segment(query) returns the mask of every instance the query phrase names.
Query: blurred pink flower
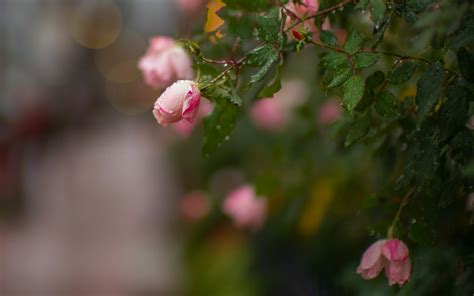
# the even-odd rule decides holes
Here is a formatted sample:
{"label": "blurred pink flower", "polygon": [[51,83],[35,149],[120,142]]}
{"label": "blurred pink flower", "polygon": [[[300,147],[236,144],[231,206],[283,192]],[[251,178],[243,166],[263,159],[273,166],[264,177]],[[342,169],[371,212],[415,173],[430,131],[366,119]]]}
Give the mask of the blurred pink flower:
{"label": "blurred pink flower", "polygon": [[176,0],[177,3],[180,10],[187,14],[195,14],[199,12],[204,8],[207,1],[205,0]]}
{"label": "blurred pink flower", "polygon": [[332,123],[336,121],[341,118],[342,112],[342,108],[339,103],[339,102],[333,99],[331,99],[327,101],[320,107],[317,119],[318,123],[322,125],[327,125]]}
{"label": "blurred pink flower", "polygon": [[205,217],[209,213],[210,207],[209,199],[207,197],[206,193],[199,191],[192,191],[184,196],[179,205],[179,209],[182,216],[186,219],[190,221],[198,221]]}
{"label": "blurred pink flower", "polygon": [[232,218],[237,227],[243,229],[249,229],[253,231],[259,230],[263,225],[266,218],[267,207],[266,200],[262,197],[257,197],[254,188],[249,185],[244,185],[229,193],[223,204],[223,211]]}
{"label": "blurred pink flower", "polygon": [[474,192],[471,192],[468,196],[467,200],[467,204],[466,207],[468,211],[474,211]]}
{"label": "blurred pink flower", "polygon": [[155,88],[164,88],[170,85],[173,81],[181,79],[192,79],[194,75],[192,67],[192,62],[189,54],[173,39],[168,37],[159,36],[151,38],[149,47],[145,55],[139,60],[138,68],[142,71],[147,84]]}
{"label": "blurred pink flower", "polygon": [[471,116],[466,124],[466,127],[471,130],[474,130],[474,116]]}
{"label": "blurred pink flower", "polygon": [[371,245],[364,253],[356,272],[361,275],[365,279],[372,279],[378,276],[382,269],[385,268],[385,275],[389,281],[389,285],[397,284],[402,285],[407,281],[408,281],[411,275],[411,266],[408,247],[401,241],[397,239],[383,239],[385,240],[380,240]]}
{"label": "blurred pink flower", "polygon": [[192,122],[196,116],[198,111],[201,97],[201,95],[196,82],[188,80],[179,80],[167,88],[155,102],[153,113],[159,124],[166,126],[171,123],[175,123],[183,119],[187,120],[188,122]]}
{"label": "blurred pink flower", "polygon": [[306,87],[302,81],[298,80],[293,80],[289,81],[283,81],[281,90],[275,94],[273,98],[266,98],[256,101],[253,105],[250,111],[250,116],[257,127],[273,132],[277,132],[283,130],[290,121],[292,112],[294,108],[304,103],[307,93]]}
{"label": "blurred pink flower", "polygon": [[201,98],[201,100],[198,112],[193,122],[191,122],[182,119],[174,124],[173,125],[177,133],[184,137],[188,137],[192,132],[195,127],[200,124],[204,117],[211,113],[213,109],[213,106],[211,102],[204,98]]}

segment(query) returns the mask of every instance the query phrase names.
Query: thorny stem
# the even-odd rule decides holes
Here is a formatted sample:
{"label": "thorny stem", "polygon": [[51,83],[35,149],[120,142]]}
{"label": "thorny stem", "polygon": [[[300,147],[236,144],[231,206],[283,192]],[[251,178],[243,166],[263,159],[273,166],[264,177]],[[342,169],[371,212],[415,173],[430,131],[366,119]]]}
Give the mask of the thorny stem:
{"label": "thorny stem", "polygon": [[393,238],[394,230],[396,224],[400,219],[400,215],[402,211],[402,210],[406,205],[408,202],[409,197],[411,196],[414,191],[415,188],[413,188],[405,195],[395,216],[393,220],[391,225],[388,230],[387,235],[388,238]]}

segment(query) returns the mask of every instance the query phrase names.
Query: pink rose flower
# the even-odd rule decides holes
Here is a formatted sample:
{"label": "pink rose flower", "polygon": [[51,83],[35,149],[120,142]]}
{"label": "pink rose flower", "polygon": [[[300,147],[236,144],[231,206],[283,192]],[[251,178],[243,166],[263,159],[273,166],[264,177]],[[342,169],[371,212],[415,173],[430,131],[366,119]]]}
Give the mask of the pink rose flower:
{"label": "pink rose flower", "polygon": [[201,100],[198,112],[193,122],[190,122],[186,120],[181,120],[172,125],[178,134],[184,137],[188,137],[192,132],[197,125],[199,125],[204,118],[205,117],[212,112],[213,108],[213,105],[207,99],[203,98],[201,98]]}
{"label": "pink rose flower", "polygon": [[174,123],[184,119],[189,122],[193,121],[197,114],[199,107],[201,96],[197,83],[189,80],[179,80],[167,88],[155,102],[153,113],[159,124],[166,126],[171,123]]}
{"label": "pink rose flower", "polygon": [[138,68],[142,71],[147,84],[155,88],[163,88],[169,86],[173,81],[181,79],[193,79],[194,74],[193,72],[191,59],[187,52],[183,48],[177,44],[175,40],[168,37],[159,36],[151,38],[149,47],[145,55],[139,60]]}
{"label": "pink rose flower", "polygon": [[363,278],[368,280],[377,277],[383,268],[385,268],[385,275],[389,281],[389,285],[397,284],[402,285],[411,277],[411,266],[408,247],[401,241],[397,239],[386,239],[384,240],[380,240],[371,245],[364,253],[356,272],[361,275]]}
{"label": "pink rose flower", "polygon": [[209,213],[210,207],[209,201],[205,193],[201,191],[194,191],[185,195],[181,201],[179,205],[179,209],[182,216],[186,219],[190,221],[198,221],[205,217]]}
{"label": "pink rose flower", "polygon": [[333,99],[331,99],[327,101],[320,107],[318,114],[317,120],[319,124],[323,125],[327,125],[332,123],[336,121],[341,118],[342,112],[342,108],[339,103],[339,102]]}
{"label": "pink rose flower", "polygon": [[237,227],[243,229],[249,229],[253,231],[257,231],[263,226],[266,216],[267,207],[265,198],[257,197],[254,188],[249,185],[244,185],[229,193],[223,204],[223,211],[232,218]]}
{"label": "pink rose flower", "polygon": [[283,81],[281,90],[275,94],[273,98],[266,98],[256,101],[251,108],[250,113],[251,118],[257,127],[273,132],[277,132],[283,130],[289,122],[294,108],[304,103],[307,94],[307,90],[303,82],[299,80],[292,80],[290,81]]}
{"label": "pink rose flower", "polygon": [[205,6],[206,2],[206,0],[176,0],[177,3],[180,10],[186,14],[193,15],[191,14],[196,14],[202,10]]}

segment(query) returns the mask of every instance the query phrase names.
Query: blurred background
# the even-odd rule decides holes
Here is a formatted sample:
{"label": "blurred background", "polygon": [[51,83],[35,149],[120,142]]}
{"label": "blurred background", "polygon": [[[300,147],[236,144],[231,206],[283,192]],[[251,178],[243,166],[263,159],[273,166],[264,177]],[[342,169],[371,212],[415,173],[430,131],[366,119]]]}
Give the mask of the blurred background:
{"label": "blurred background", "polygon": [[180,258],[180,238],[174,228],[176,198],[180,193],[179,181],[175,178],[166,148],[173,139],[157,126],[150,111],[158,93],[145,85],[136,64],[145,51],[149,38],[155,34],[174,35],[179,31],[180,10],[173,0],[95,0],[91,1],[67,0],[1,0],[0,5],[0,227],[0,296],[47,295],[181,295],[183,273]]}

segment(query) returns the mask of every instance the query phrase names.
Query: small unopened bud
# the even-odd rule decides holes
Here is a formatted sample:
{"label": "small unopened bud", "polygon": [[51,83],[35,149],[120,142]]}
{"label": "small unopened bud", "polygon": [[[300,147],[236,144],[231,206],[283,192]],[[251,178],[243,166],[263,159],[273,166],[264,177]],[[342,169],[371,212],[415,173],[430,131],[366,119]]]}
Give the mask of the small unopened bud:
{"label": "small unopened bud", "polygon": [[293,36],[296,40],[301,41],[304,39],[303,35],[298,31],[294,29],[292,29],[292,31],[291,31]]}

